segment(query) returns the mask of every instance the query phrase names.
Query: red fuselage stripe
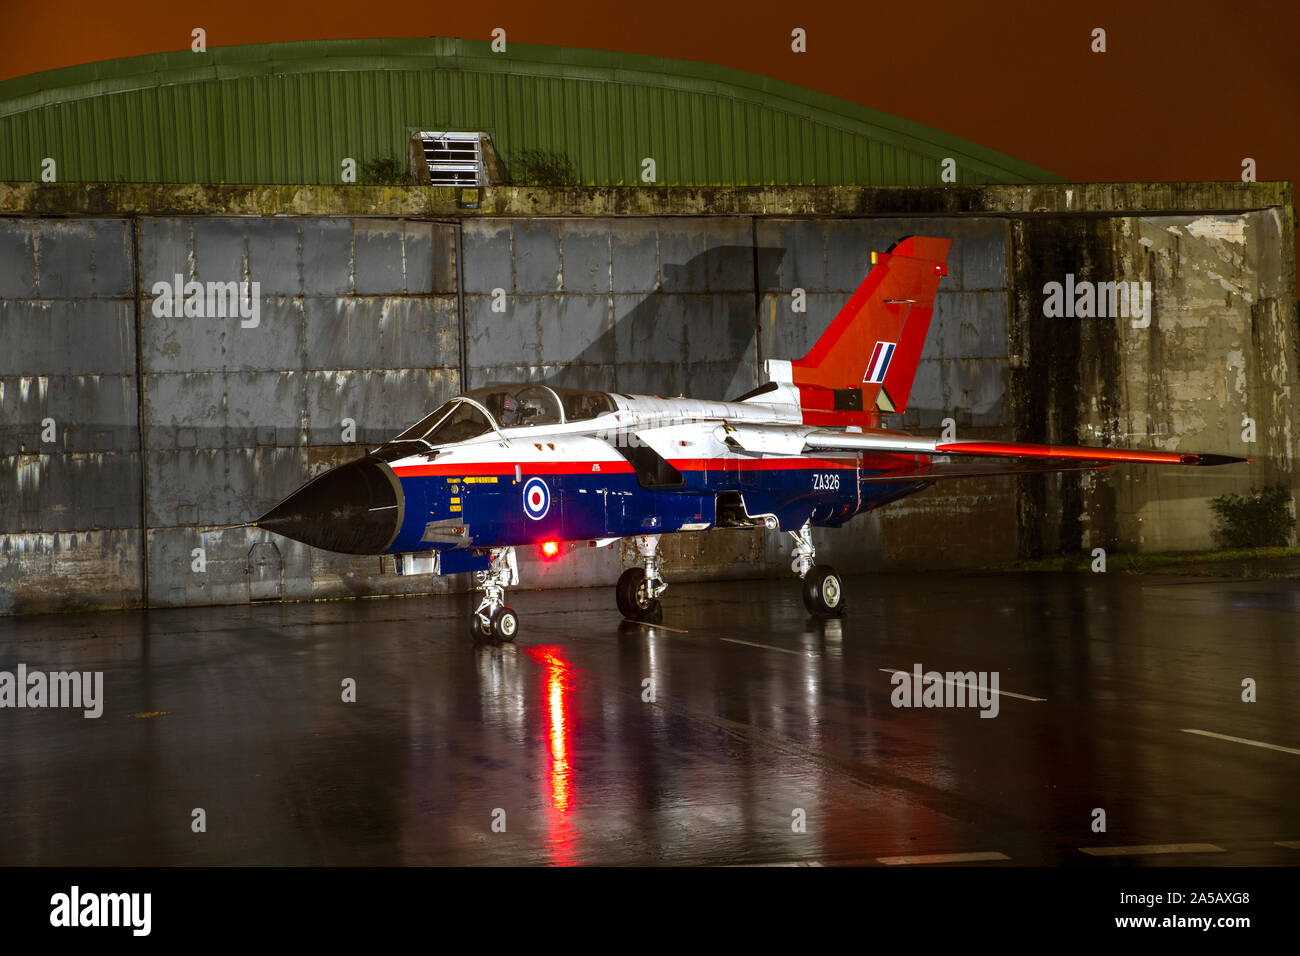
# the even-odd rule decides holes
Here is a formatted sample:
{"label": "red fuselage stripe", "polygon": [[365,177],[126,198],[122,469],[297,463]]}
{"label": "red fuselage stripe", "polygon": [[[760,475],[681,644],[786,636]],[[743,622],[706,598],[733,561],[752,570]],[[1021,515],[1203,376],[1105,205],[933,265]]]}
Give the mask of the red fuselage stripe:
{"label": "red fuselage stripe", "polygon": [[[836,469],[852,469],[857,467],[857,459],[793,458],[749,459],[709,458],[705,459],[669,459],[670,464],[680,471],[750,471]],[[401,466],[393,470],[400,477],[483,475],[514,476],[515,463],[496,462],[458,463]],[[521,476],[563,474],[634,473],[631,463],[618,461],[584,462],[518,462]],[[910,460],[915,456],[905,456]]]}
{"label": "red fuselage stripe", "polygon": [[[515,462],[465,462],[455,463],[404,466],[393,469],[397,475],[406,477],[477,475],[489,475],[514,476],[516,466]],[[521,475],[548,474],[632,473],[635,469],[626,461],[579,462],[566,461],[550,462],[518,462]]]}
{"label": "red fuselage stripe", "polygon": [[826,469],[852,469],[857,467],[857,459],[839,459],[805,458],[749,459],[712,458],[702,459],[668,459],[671,465],[681,471],[755,471]]}

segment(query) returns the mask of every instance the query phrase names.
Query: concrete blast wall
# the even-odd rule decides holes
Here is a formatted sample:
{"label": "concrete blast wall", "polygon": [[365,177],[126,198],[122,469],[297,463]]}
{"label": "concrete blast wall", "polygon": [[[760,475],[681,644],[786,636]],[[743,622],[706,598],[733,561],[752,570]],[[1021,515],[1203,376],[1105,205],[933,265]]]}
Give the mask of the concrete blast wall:
{"label": "concrete blast wall", "polygon": [[[464,589],[466,580],[381,575],[381,560],[325,554],[254,529],[229,527],[255,518],[309,478],[382,442],[463,388],[510,380],[706,398],[729,398],[758,384],[763,359],[802,356],[868,272],[870,254],[911,233],[953,236],[951,259],[904,427],[933,433],[951,418],[959,435],[1218,451],[1266,459],[1248,468],[1177,472],[1138,467],[1083,477],[973,480],[940,485],[819,537],[822,558],[845,568],[978,566],[1061,549],[1201,547],[1209,544],[1207,497],[1275,480],[1293,486],[1296,334],[1292,229],[1280,203],[1207,215],[1177,211],[1136,215],[1122,208],[1028,216],[996,207],[932,217],[818,212],[798,203],[768,203],[766,214],[722,198],[717,211],[620,215],[599,191],[564,191],[521,212],[519,201],[425,214],[231,215],[222,210],[43,215],[39,202],[0,222],[0,612],[301,599]],[[729,531],[665,537],[669,575],[678,579],[783,574],[789,553],[778,535]],[[1127,317],[1044,316],[1044,285],[1069,274],[1083,280],[1151,282],[1154,315],[1143,328]],[[557,563],[521,554],[525,586],[611,584],[630,555],[581,547]],[[167,301],[176,278],[202,284],[205,315],[187,314]],[[238,282],[257,283],[239,309],[216,310]],[[1257,443],[1244,443],[1242,418],[1257,422]],[[806,292],[807,313],[792,312],[795,288]]]}

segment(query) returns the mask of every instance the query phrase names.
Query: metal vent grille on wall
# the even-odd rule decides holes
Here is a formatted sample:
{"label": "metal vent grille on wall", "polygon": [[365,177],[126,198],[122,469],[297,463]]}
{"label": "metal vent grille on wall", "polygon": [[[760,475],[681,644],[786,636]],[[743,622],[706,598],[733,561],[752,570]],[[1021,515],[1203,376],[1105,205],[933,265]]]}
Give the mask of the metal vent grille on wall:
{"label": "metal vent grille on wall", "polygon": [[432,186],[470,187],[487,185],[488,181],[483,159],[483,144],[489,134],[477,132],[419,132]]}

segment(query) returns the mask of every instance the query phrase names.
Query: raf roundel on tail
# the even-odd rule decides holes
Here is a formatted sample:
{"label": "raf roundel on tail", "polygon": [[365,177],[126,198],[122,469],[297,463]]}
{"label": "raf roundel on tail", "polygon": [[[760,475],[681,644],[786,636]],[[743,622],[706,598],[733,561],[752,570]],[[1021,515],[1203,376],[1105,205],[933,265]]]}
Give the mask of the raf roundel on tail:
{"label": "raf roundel on tail", "polygon": [[262,528],[322,549],[346,553],[394,555],[398,572],[473,573],[484,594],[469,623],[473,636],[513,640],[519,625],[517,613],[505,604],[506,587],[518,583],[517,547],[539,548],[552,557],[569,541],[605,546],[626,537],[635,541],[642,565],[624,572],[615,591],[623,616],[642,621],[660,621],[665,584],[657,550],[663,533],[757,526],[793,537],[792,570],[802,579],[804,604],[815,617],[835,617],[846,611],[842,581],[833,567],[817,563],[811,528],[841,526],[855,516],[913,493],[940,479],[1101,468],[1120,463],[1209,466],[1246,461],[1222,455],[991,441],[943,441],[885,428],[882,416],[906,410],[952,240],[912,235],[871,258],[874,267],[805,357],[766,361],[767,383],[729,402],[709,401],[519,384],[492,385],[460,394],[364,458],[330,470],[300,487],[255,523]]}

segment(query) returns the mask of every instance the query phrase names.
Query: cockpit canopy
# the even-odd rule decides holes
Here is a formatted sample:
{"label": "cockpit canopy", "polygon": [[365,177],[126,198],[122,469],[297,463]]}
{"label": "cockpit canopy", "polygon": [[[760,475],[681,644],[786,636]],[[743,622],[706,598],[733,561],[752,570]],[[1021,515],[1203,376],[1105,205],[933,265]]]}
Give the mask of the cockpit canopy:
{"label": "cockpit canopy", "polygon": [[557,388],[534,384],[496,385],[472,390],[452,399],[396,437],[393,441],[422,441],[432,446],[468,440],[496,428],[502,430],[560,424],[588,420],[617,409],[608,394],[602,392]]}

